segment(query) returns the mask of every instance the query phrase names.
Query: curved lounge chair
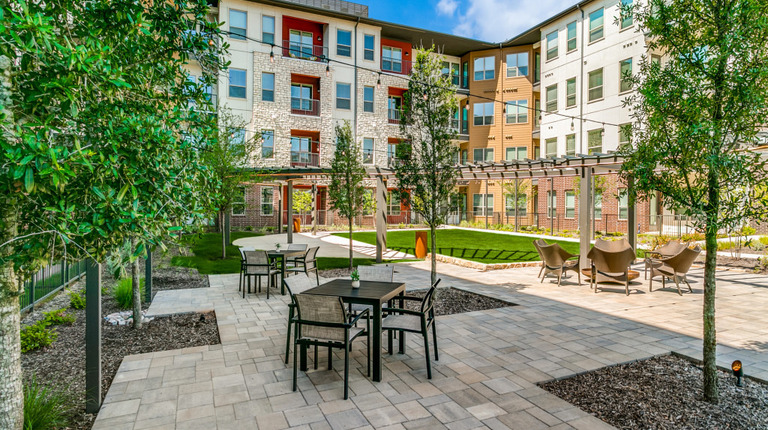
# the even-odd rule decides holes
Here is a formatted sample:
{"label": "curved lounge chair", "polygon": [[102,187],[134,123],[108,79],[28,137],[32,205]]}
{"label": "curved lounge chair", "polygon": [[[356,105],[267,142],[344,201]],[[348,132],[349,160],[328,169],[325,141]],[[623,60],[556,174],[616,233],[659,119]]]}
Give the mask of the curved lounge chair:
{"label": "curved lounge chair", "polygon": [[678,294],[683,295],[680,286],[680,282],[684,282],[688,287],[690,293],[693,290],[687,280],[686,275],[692,264],[702,251],[700,247],[697,246],[693,249],[686,247],[677,254],[672,256],[653,261],[650,269],[651,273],[649,291],[652,291],[653,278],[656,276],[662,276],[662,288],[665,288],[665,279],[669,278],[673,280],[677,286]]}
{"label": "curved lounge chair", "polygon": [[590,287],[597,292],[598,284],[602,282],[623,283],[625,286],[625,293],[629,296],[629,281],[639,277],[639,273],[629,270],[631,264],[636,258],[635,252],[627,243],[627,247],[618,251],[610,251],[602,249],[596,246],[591,249],[587,257],[591,260],[591,276]]}
{"label": "curved lounge chair", "polygon": [[[558,286],[560,286],[562,277],[565,272],[570,270],[577,273],[579,286],[580,284],[580,274],[579,267],[580,255],[572,254],[563,249],[559,244],[555,243],[538,247],[542,260],[544,272],[540,279],[542,283],[548,273],[556,273],[558,277]],[[575,257],[575,261],[571,259]]]}

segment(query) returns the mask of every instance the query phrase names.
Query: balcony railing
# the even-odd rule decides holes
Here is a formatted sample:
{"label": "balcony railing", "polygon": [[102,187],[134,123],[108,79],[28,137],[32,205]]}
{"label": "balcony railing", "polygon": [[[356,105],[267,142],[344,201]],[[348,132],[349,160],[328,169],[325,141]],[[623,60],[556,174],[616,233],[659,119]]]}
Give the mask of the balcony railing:
{"label": "balcony railing", "polygon": [[328,48],[322,45],[311,45],[292,42],[289,40],[283,40],[283,56],[287,57],[303,59],[313,61],[325,61],[328,56]]}
{"label": "balcony railing", "polygon": [[320,116],[320,101],[318,100],[291,97],[291,113],[293,114],[315,116]]}
{"label": "balcony railing", "polygon": [[395,109],[389,108],[388,111],[388,120],[390,124],[399,124],[400,122],[401,113],[399,109]]}
{"label": "balcony railing", "polygon": [[306,151],[291,151],[291,167],[319,167],[319,153],[312,152]]}
{"label": "balcony railing", "polygon": [[381,67],[382,71],[401,74],[410,74],[412,67],[412,62],[405,60],[394,60],[382,58],[381,63]]}

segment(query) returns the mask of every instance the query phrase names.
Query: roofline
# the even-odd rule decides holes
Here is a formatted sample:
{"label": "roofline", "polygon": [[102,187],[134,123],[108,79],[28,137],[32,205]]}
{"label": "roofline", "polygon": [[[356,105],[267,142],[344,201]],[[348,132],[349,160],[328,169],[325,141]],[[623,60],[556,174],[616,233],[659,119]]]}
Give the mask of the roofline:
{"label": "roofline", "polygon": [[575,11],[582,9],[582,7],[596,0],[584,0],[539,23],[515,36],[501,43],[504,46],[513,46],[524,43],[521,43],[525,36],[530,36],[530,34],[539,31],[543,27],[558,19]]}

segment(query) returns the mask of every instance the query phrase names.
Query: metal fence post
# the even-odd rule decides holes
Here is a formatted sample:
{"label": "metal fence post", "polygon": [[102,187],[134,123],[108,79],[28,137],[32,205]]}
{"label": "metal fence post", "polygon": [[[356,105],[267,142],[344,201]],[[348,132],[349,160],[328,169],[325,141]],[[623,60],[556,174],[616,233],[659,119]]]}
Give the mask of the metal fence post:
{"label": "metal fence post", "polygon": [[88,259],[86,266],[86,379],[86,413],[95,413],[99,411],[101,404],[101,381],[102,377],[101,366],[101,288],[100,283],[101,279],[101,266],[92,259]]}

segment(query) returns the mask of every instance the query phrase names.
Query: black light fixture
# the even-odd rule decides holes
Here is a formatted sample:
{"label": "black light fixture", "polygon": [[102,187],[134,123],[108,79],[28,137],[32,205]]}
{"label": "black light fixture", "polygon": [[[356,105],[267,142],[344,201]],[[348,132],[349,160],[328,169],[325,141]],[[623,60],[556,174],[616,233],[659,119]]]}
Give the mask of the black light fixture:
{"label": "black light fixture", "polygon": [[731,368],[732,368],[733,373],[737,378],[736,386],[739,387],[743,387],[742,379],[743,373],[743,369],[742,364],[739,360],[735,360],[732,364]]}

